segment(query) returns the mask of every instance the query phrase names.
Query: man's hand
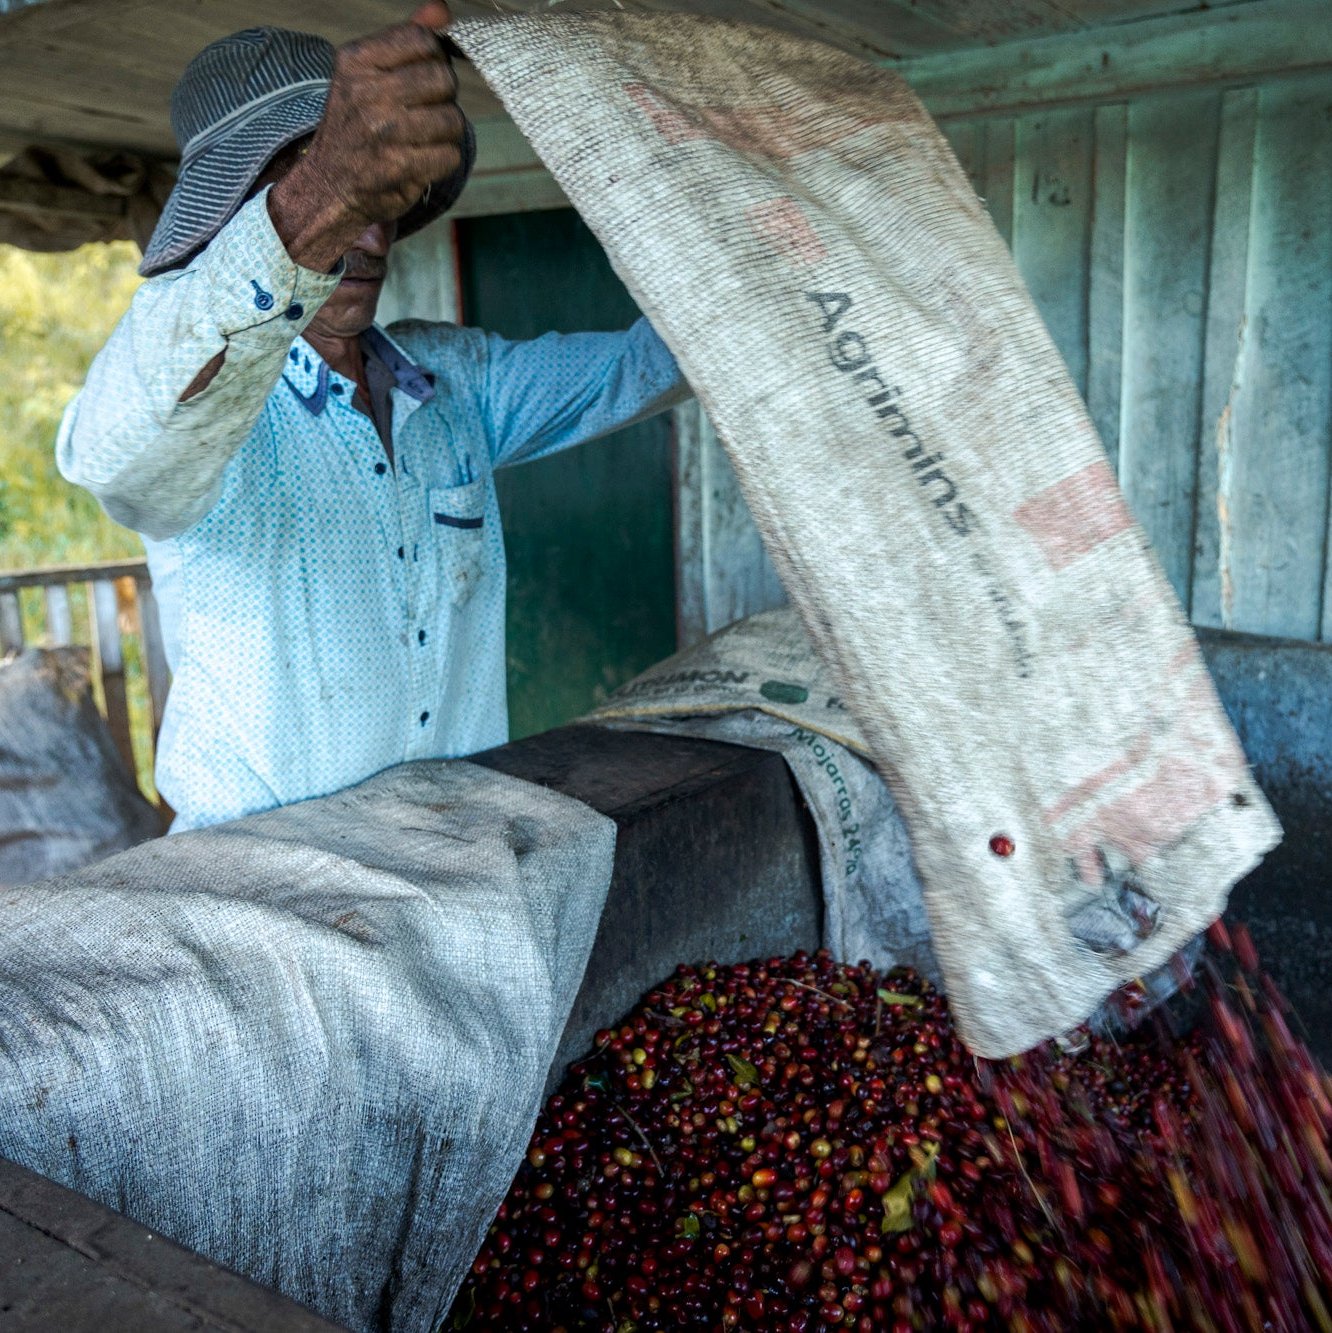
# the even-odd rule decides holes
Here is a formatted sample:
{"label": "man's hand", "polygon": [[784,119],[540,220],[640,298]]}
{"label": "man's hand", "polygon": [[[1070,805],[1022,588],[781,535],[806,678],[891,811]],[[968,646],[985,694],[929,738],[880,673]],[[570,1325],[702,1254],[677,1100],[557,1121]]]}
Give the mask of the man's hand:
{"label": "man's hand", "polygon": [[452,20],[446,4],[435,0],[418,8],[410,20],[339,48],[325,112],[308,150],[270,192],[269,207],[275,225],[294,261],[317,271],[329,271],[370,224],[395,220],[417,203],[429,185],[451,174],[461,163],[465,119],[454,101],[458,84],[439,36]]}

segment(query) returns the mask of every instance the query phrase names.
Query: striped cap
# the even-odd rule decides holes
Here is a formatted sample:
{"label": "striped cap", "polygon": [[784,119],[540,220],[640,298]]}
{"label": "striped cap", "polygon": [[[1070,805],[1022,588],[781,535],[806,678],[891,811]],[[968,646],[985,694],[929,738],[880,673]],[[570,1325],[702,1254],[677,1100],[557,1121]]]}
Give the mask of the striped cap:
{"label": "striped cap", "polygon": [[[322,116],[333,69],[334,48],[325,38],[271,27],[246,29],[210,44],[191,61],[172,93],[172,128],[181,151],[178,179],[145,251],[139,270],[145,278],[182,265],[201,251],[236,212],[273,156],[286,145],[314,131]],[[460,195],[476,156],[471,123],[466,124],[462,164],[452,177],[430,187],[424,199],[399,220],[398,236],[410,235],[446,211]]]}

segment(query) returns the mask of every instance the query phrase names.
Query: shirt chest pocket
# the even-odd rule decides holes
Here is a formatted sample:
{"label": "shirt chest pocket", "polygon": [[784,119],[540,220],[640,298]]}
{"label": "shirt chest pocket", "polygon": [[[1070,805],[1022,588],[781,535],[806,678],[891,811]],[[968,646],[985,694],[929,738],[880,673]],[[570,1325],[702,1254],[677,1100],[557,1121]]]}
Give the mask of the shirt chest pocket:
{"label": "shirt chest pocket", "polygon": [[430,488],[428,521],[440,572],[442,590],[456,606],[462,606],[471,599],[486,572],[486,484],[483,479],[457,486]]}

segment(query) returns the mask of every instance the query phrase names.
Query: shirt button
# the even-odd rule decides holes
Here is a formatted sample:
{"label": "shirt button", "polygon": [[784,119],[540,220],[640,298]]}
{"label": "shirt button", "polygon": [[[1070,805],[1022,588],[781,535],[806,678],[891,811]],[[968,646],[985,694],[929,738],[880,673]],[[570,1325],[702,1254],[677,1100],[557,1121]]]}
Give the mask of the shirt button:
{"label": "shirt button", "polygon": [[401,560],[405,558],[405,549],[402,545],[397,548],[397,557]]}
{"label": "shirt button", "polygon": [[418,643],[423,645],[426,641],[426,633],[424,629],[418,629]]}
{"label": "shirt button", "polygon": [[254,291],[254,305],[261,311],[267,311],[274,306],[274,298],[270,293],[264,290],[256,280],[251,280],[250,284]]}
{"label": "shirt button", "polygon": [[285,317],[289,320],[295,321],[301,318],[304,313],[303,305],[299,303],[293,303],[285,310]]}
{"label": "shirt button", "polygon": [[330,385],[330,390],[334,395],[341,396],[344,390],[342,384],[336,382]]}
{"label": "shirt button", "polygon": [[425,725],[428,720],[430,715],[428,710],[421,712],[419,720],[421,725]]}
{"label": "shirt button", "polygon": [[375,464],[374,470],[377,475],[384,475],[387,470],[387,465],[383,462],[379,462]]}

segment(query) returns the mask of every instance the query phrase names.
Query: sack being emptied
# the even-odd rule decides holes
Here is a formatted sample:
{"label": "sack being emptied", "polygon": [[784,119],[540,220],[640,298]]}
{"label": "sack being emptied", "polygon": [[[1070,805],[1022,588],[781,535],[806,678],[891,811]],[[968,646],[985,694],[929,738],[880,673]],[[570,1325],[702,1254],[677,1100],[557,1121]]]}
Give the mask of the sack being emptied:
{"label": "sack being emptied", "polygon": [[[1216,696],[1187,621],[1123,500],[1093,426],[1002,242],[936,126],[896,75],[814,41],[694,15],[552,14],[466,19],[451,30],[607,250],[630,290],[672,349],[719,433],[784,586],[908,822],[938,956],[963,1038],[983,1056],[1012,1054],[1079,1023],[1112,989],[1162,964],[1222,911],[1230,888],[1280,836]],[[1073,920],[1146,899],[1137,948],[1095,947],[1074,933]]]}

